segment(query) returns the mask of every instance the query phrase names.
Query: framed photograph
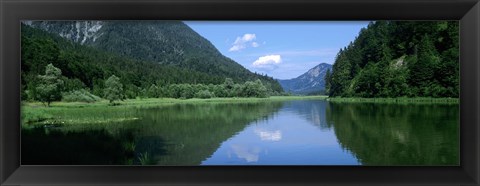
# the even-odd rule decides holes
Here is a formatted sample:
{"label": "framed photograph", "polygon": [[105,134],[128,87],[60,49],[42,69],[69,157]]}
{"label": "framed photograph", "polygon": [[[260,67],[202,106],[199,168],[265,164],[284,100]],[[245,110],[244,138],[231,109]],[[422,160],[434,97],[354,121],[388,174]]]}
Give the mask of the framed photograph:
{"label": "framed photograph", "polygon": [[454,1],[295,1],[228,1],[132,1],[128,0],[56,1],[1,1],[0,126],[0,185],[247,185],[475,185],[480,184],[479,161],[479,99],[480,3],[476,0]]}

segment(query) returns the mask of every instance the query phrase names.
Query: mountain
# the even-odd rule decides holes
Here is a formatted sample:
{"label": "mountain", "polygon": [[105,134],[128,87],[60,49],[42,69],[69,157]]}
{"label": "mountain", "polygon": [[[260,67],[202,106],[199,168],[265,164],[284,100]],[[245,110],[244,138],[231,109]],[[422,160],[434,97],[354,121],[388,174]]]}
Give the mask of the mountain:
{"label": "mountain", "polygon": [[327,80],[328,94],[334,97],[409,97],[446,97],[459,98],[459,21],[376,21],[361,30],[355,40],[339,51],[334,63],[332,73]]}
{"label": "mountain", "polygon": [[321,92],[325,90],[325,83],[324,78],[326,74],[327,70],[332,70],[332,65],[326,63],[322,63],[309,70],[305,73],[296,78],[285,80],[278,80],[283,89],[287,92],[291,92],[297,94],[307,94],[317,92]]}
{"label": "mountain", "polygon": [[[114,57],[129,60],[129,67],[131,61],[136,61],[141,63],[139,68],[150,68],[148,69],[139,69],[138,72],[150,71],[156,68],[164,68],[154,76],[157,78],[147,78],[149,82],[131,82],[137,86],[145,86],[139,84],[154,83],[160,81],[160,84],[191,83],[217,84],[222,83],[228,77],[239,83],[260,79],[265,86],[275,92],[282,92],[281,86],[273,78],[253,73],[234,61],[224,56],[206,39],[201,36],[181,21],[25,21],[24,24],[36,29],[40,29],[70,42],[70,44],[55,37],[36,33],[55,41],[52,45],[58,46],[60,51],[67,50],[69,52],[59,52],[65,54],[79,54],[76,50],[80,48],[84,51],[88,50],[101,56],[111,56],[101,61],[99,59],[96,63],[106,63],[105,60],[110,60]],[[114,68],[129,71],[125,64],[120,64]],[[83,77],[89,82],[98,77]],[[191,75],[194,77],[176,78],[180,75],[187,76]],[[171,74],[166,69],[175,69]],[[102,66],[102,64],[92,64],[92,66]],[[179,74],[172,74],[178,71],[184,72]],[[128,76],[138,76],[143,74],[134,74]],[[143,65],[146,61],[151,64]],[[89,55],[81,57],[91,58]],[[74,69],[61,69],[68,71]],[[168,78],[162,76],[173,76]]]}

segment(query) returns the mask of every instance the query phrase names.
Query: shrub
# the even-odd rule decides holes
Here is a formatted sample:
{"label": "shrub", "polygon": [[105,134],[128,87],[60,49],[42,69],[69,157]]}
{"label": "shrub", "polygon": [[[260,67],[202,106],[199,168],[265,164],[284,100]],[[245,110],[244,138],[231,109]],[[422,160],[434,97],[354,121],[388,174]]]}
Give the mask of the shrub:
{"label": "shrub", "polygon": [[201,90],[203,91],[198,91],[200,92],[196,93],[195,97],[205,99],[212,98],[214,96],[210,91],[206,90]]}
{"label": "shrub", "polygon": [[90,103],[95,102],[101,100],[101,98],[97,96],[92,94],[86,90],[85,89],[81,89],[79,90],[72,91],[64,93],[63,92],[62,100],[66,102],[85,102]]}

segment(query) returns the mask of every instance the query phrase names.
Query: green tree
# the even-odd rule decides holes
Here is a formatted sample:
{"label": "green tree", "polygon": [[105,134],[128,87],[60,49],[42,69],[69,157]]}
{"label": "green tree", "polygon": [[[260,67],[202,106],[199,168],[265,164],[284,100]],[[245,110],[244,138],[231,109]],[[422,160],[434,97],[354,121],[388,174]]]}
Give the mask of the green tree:
{"label": "green tree", "polygon": [[234,96],[233,91],[233,87],[234,89],[235,84],[231,78],[226,78],[223,84],[223,86],[225,90],[226,94],[225,96],[228,97],[232,97]]}
{"label": "green tree", "polygon": [[229,94],[226,88],[225,89],[225,85],[216,85],[214,91],[215,96],[218,97],[228,97]]}
{"label": "green tree", "polygon": [[248,97],[267,97],[267,90],[260,80],[258,79],[255,81],[248,81],[244,84],[243,95],[243,96]]}
{"label": "green tree", "polygon": [[352,86],[356,95],[358,95],[362,97],[375,97],[379,92],[381,88],[379,82],[379,75],[378,71],[377,66],[376,64],[367,64],[367,65],[359,74],[355,79],[355,80]]}
{"label": "green tree", "polygon": [[209,91],[207,90],[203,90],[199,91],[199,92],[195,94],[195,97],[205,99],[207,99],[215,96]]}
{"label": "green tree", "polygon": [[64,91],[66,92],[79,90],[84,89],[86,88],[85,84],[80,80],[76,78],[74,79],[69,79],[65,77],[64,76],[63,80],[65,84]]}
{"label": "green tree", "polygon": [[195,94],[193,87],[189,84],[181,84],[181,97],[187,99],[193,98]]}
{"label": "green tree", "polygon": [[268,91],[267,89],[260,79],[258,79],[254,82],[256,90],[256,95],[254,96],[258,97],[262,97],[263,98],[268,97]]}
{"label": "green tree", "polygon": [[57,68],[50,63],[46,67],[45,71],[45,75],[40,75],[38,76],[39,82],[38,86],[36,88],[36,99],[49,106],[52,101],[56,101],[60,100],[62,96],[61,94],[62,88],[63,90],[64,83],[62,79],[61,70]]}
{"label": "green tree", "polygon": [[435,67],[440,59],[437,56],[436,51],[432,42],[429,36],[425,35],[422,39],[418,48],[417,61],[410,65],[410,71],[409,82],[415,87],[419,90],[418,96],[431,96],[433,85],[432,87],[435,73]]}
{"label": "green tree", "polygon": [[147,93],[148,97],[154,98],[158,98],[159,96],[159,88],[154,84],[152,84],[149,88]]}
{"label": "green tree", "polygon": [[242,84],[235,84],[232,90],[232,97],[245,97],[244,93],[243,89],[244,91],[244,85]]}
{"label": "green tree", "polygon": [[334,72],[331,76],[329,96],[345,96],[345,91],[346,89],[350,84],[352,77],[350,76],[351,74],[351,66],[352,66],[345,54],[345,50],[341,49],[337,55],[336,58],[335,62],[333,66],[333,72]]}
{"label": "green tree", "polygon": [[104,97],[109,100],[109,102],[113,104],[115,100],[121,100],[123,97],[123,86],[121,82],[120,83],[120,78],[119,78],[114,75],[111,75],[105,82]]}
{"label": "green tree", "polygon": [[329,96],[335,96],[384,97],[400,97],[405,96],[416,97],[420,96],[429,97],[458,97],[459,83],[459,66],[458,62],[459,50],[459,35],[458,31],[459,25],[457,21],[376,21],[370,23],[367,27],[361,30],[357,38],[346,47],[341,49],[337,55],[331,72],[325,78],[326,86]]}
{"label": "green tree", "polygon": [[224,84],[223,84],[225,88],[229,90],[232,89],[233,89],[234,84],[235,84],[231,78],[226,78]]}
{"label": "green tree", "polygon": [[139,89],[140,88],[134,85],[130,84],[128,85],[126,85],[124,90],[125,94],[125,97],[128,99],[132,99],[136,98],[139,94],[141,90]]}
{"label": "green tree", "polygon": [[330,69],[327,69],[327,71],[324,78],[325,86],[325,92],[328,96],[331,86],[331,82],[330,84],[331,78],[331,74]]}

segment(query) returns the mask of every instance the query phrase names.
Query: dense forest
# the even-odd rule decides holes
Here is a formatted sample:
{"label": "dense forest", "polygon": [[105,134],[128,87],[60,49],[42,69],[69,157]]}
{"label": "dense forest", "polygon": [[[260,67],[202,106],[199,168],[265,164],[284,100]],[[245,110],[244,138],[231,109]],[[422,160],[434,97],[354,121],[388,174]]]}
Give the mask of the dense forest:
{"label": "dense forest", "polygon": [[[60,37],[59,35],[25,25],[22,25],[22,73],[22,100],[38,100],[39,87],[42,83],[42,77],[48,77],[46,66],[52,63],[52,69],[56,68],[60,69],[62,84],[61,92],[72,93],[67,98],[77,94],[89,97],[99,96],[104,98],[105,90],[105,81],[112,76],[118,77],[122,87],[122,98],[151,97],[161,97],[190,98],[196,95],[200,97],[254,96],[261,97],[279,94],[282,90],[279,84],[271,77],[254,73],[234,70],[230,74],[219,71],[215,73],[205,70],[178,65],[161,64],[137,57],[131,57],[99,49]],[[204,58],[211,66],[215,66],[217,58]],[[183,56],[188,59],[193,60],[201,59],[202,55]],[[233,90],[220,90],[220,86],[227,86]],[[224,64],[219,64],[217,68],[227,68]],[[232,92],[235,87],[236,92]],[[256,90],[253,94],[252,89]],[[216,68],[210,67],[210,70]]]}
{"label": "dense forest", "polygon": [[327,93],[332,97],[436,97],[459,97],[459,26],[458,21],[376,21],[370,23],[367,28],[362,29],[356,39],[338,52],[332,71],[327,73],[325,77]]}

